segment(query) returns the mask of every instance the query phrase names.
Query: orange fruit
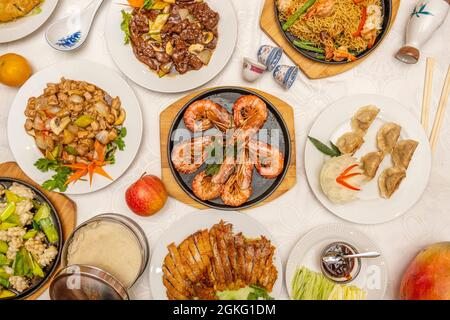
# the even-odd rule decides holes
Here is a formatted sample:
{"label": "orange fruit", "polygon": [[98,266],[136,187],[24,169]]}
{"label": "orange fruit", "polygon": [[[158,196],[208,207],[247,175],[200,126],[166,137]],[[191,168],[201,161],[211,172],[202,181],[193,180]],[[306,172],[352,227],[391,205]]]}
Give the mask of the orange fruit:
{"label": "orange fruit", "polygon": [[0,82],[8,86],[15,87],[19,87],[25,83],[32,74],[32,70],[27,60],[23,57],[17,54],[11,53],[0,56]]}

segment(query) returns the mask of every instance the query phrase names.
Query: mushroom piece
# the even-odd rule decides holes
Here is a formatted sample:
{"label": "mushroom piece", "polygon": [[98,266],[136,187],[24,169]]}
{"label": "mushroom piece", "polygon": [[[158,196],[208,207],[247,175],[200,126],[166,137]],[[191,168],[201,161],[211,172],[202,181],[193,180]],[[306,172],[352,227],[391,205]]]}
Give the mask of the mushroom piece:
{"label": "mushroom piece", "polygon": [[204,50],[204,45],[200,44],[193,44],[189,47],[188,51],[193,54],[197,54],[196,55],[200,53]]}
{"label": "mushroom piece", "polygon": [[203,44],[209,44],[214,38],[214,34],[212,32],[208,31],[209,32],[203,32],[202,35],[202,40]]}
{"label": "mushroom piece", "polygon": [[53,133],[54,133],[57,135],[58,135],[69,125],[71,121],[69,117],[66,117],[62,119],[56,117],[50,120],[50,127]]}
{"label": "mushroom piece", "polygon": [[108,131],[104,130],[102,130],[95,136],[96,140],[97,140],[101,143],[105,145],[106,145],[110,142],[109,139],[109,135]]}

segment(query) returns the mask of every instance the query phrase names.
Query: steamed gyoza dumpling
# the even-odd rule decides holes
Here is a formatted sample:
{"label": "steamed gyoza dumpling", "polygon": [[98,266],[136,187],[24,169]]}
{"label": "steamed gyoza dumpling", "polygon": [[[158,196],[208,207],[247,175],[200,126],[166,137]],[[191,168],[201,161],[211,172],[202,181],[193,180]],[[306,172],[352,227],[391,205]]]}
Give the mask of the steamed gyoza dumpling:
{"label": "steamed gyoza dumpling", "polygon": [[398,124],[392,123],[387,123],[381,127],[378,132],[376,137],[379,150],[386,154],[391,153],[400,135],[401,128]]}
{"label": "steamed gyoza dumpling", "polygon": [[418,145],[418,142],[414,140],[400,140],[395,146],[392,153],[392,158],[393,162],[396,167],[401,167],[405,169],[407,169],[414,153]]}
{"label": "steamed gyoza dumpling", "polygon": [[389,199],[393,194],[399,187],[401,183],[406,176],[406,169],[399,167],[391,167],[393,168],[388,168],[383,171],[379,178],[378,182],[381,195],[384,198]]}
{"label": "steamed gyoza dumpling", "polygon": [[381,110],[375,106],[371,105],[368,106],[362,107],[358,110],[354,116],[351,121],[351,126],[353,131],[358,132],[365,134]]}
{"label": "steamed gyoza dumpling", "polygon": [[336,145],[339,149],[341,153],[346,154],[354,154],[361,146],[364,142],[364,141],[363,137],[359,134],[355,132],[348,132],[344,134],[337,140],[337,141]]}
{"label": "steamed gyoza dumpling", "polygon": [[370,180],[374,178],[380,165],[384,158],[384,153],[379,151],[377,152],[371,152],[367,154],[361,158],[361,167],[364,172],[364,173],[369,179]]}

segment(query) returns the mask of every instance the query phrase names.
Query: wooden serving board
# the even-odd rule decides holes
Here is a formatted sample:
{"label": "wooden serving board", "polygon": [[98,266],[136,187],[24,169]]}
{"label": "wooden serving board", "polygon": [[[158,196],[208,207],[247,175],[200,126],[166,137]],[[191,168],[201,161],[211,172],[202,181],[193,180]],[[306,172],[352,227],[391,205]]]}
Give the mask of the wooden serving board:
{"label": "wooden serving board", "polygon": [[[60,219],[62,227],[64,241],[67,239],[76,226],[76,205],[72,200],[61,194],[44,190],[37,184],[28,177],[24,173],[15,162],[7,162],[5,163],[0,163],[0,177],[7,178],[13,178],[21,180],[30,184],[37,188],[47,196],[47,197],[52,203],[56,209]],[[51,282],[53,277],[52,275],[47,281],[37,292],[27,298],[27,300],[35,300],[47,289]],[[59,266],[53,275],[61,268]]]}
{"label": "wooden serving board", "polygon": [[[309,79],[318,79],[333,76],[349,70],[360,64],[367,56],[347,64],[333,65],[317,62],[309,59],[298,52],[286,39],[281,29],[280,29],[275,10],[275,0],[265,0],[265,2],[260,21],[261,28],[277,45],[281,47],[284,51],[303,72]],[[400,4],[400,0],[392,0],[392,14],[390,23],[387,32],[387,34],[395,21]]]}
{"label": "wooden serving board", "polygon": [[[190,100],[201,93],[211,89],[203,89],[187,96],[177,101],[165,109],[160,115],[160,142],[162,174],[162,179],[170,196],[189,205],[201,209],[206,209],[207,207],[193,199],[187,194],[183,190],[178,184],[170,170],[167,153],[167,148],[169,132],[172,124],[181,108]],[[270,197],[252,207],[260,206],[277,198],[292,188],[296,183],[296,147],[295,138],[294,115],[293,108],[278,98],[267,93],[251,88],[244,88],[253,91],[264,97],[274,105],[281,114],[286,124],[290,134],[291,148],[291,158],[289,167],[286,175],[282,182]]]}

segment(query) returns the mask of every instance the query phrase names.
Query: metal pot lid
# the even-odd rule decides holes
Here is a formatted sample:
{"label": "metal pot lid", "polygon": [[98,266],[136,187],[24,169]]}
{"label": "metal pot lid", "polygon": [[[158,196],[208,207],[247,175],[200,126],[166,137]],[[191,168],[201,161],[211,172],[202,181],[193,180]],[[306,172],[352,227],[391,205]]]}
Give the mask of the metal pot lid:
{"label": "metal pot lid", "polygon": [[59,271],[50,285],[49,295],[52,300],[129,300],[129,296],[127,291],[123,284],[113,276],[107,272],[95,267],[84,265],[72,265],[64,267],[61,271]]}

